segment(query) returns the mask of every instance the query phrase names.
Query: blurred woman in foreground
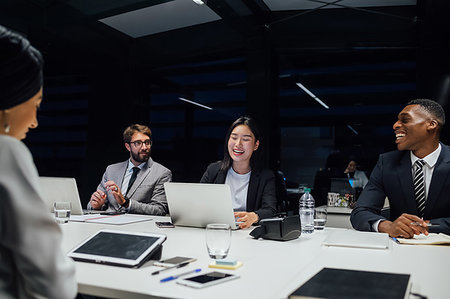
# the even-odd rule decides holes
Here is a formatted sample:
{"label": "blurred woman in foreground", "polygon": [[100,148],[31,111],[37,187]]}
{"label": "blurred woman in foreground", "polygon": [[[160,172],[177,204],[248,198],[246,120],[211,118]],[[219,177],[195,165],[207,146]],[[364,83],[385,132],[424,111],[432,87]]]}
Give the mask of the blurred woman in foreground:
{"label": "blurred woman in foreground", "polygon": [[77,289],[74,264],[61,250],[62,233],[60,229],[51,216],[43,200],[38,180],[38,174],[29,150],[22,142],[29,129],[37,128],[36,112],[42,100],[42,73],[43,61],[40,52],[31,46],[26,39],[0,26],[0,219],[0,298],[75,298]]}

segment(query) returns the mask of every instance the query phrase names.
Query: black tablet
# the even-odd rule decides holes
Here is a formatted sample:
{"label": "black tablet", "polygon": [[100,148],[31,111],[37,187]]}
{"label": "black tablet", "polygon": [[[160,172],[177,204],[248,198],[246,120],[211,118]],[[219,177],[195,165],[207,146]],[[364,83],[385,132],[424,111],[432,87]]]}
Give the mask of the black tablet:
{"label": "black tablet", "polygon": [[98,232],[77,246],[67,254],[75,260],[107,264],[130,267],[138,267],[144,263],[148,258],[159,250],[162,244],[166,240],[166,236],[162,234],[109,230],[98,230]]}

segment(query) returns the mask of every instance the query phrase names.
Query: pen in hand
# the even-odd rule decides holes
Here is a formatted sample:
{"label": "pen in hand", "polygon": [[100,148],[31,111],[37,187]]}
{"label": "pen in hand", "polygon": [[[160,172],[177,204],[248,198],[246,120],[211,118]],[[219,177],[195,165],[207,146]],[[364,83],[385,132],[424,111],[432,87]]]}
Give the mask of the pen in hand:
{"label": "pen in hand", "polygon": [[410,224],[412,225],[424,227],[436,227],[440,225],[438,224],[436,224],[426,223],[426,226],[421,224],[422,223],[416,222],[411,222]]}
{"label": "pen in hand", "polygon": [[191,274],[192,273],[196,273],[201,271],[201,269],[197,269],[189,271],[176,275],[172,276],[170,276],[160,280],[160,282],[165,282],[169,281],[174,280],[180,277]]}
{"label": "pen in hand", "polygon": [[191,262],[187,261],[189,262],[184,262],[167,268],[153,272],[153,273],[150,274],[152,275],[156,275],[167,270],[171,269],[180,268],[185,266],[189,264]]}

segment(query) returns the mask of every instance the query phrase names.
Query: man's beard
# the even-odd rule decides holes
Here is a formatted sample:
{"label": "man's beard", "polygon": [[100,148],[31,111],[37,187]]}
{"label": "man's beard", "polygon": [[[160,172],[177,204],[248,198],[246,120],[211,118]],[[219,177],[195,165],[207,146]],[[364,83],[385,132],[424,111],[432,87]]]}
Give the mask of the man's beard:
{"label": "man's beard", "polygon": [[138,153],[133,153],[135,152],[131,151],[131,155],[134,161],[135,160],[137,162],[144,162],[148,161],[149,157],[150,157],[150,153],[148,151],[148,154],[146,156],[142,157],[139,155],[139,151]]}

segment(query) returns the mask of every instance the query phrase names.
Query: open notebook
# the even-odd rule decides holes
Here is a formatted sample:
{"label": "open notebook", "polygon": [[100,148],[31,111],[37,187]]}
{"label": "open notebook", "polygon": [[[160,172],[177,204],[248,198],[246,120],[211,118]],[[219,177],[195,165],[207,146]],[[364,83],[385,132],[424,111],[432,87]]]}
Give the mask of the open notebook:
{"label": "open notebook", "polygon": [[409,239],[401,238],[394,238],[394,242],[395,241],[401,244],[420,245],[442,245],[446,244],[446,245],[450,244],[450,236],[443,233],[428,233],[430,234],[426,236],[422,234],[418,235],[415,235],[414,238]]}

